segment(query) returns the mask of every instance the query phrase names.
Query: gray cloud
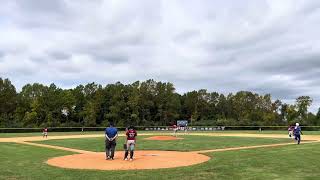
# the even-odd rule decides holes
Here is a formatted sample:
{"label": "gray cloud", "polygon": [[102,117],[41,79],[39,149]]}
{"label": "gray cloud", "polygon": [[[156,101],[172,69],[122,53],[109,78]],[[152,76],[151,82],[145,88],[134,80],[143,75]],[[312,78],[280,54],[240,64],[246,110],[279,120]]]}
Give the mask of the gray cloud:
{"label": "gray cloud", "polygon": [[5,53],[1,51],[0,52],[0,59],[4,57],[5,55]]}
{"label": "gray cloud", "polygon": [[18,0],[20,1],[16,1],[16,5],[18,6],[20,10],[32,13],[59,13],[64,12],[66,4],[65,3],[63,0],[58,0],[46,2],[41,0]]}
{"label": "gray cloud", "polygon": [[157,80],[174,82],[179,93],[191,90],[204,88],[225,93],[247,90],[263,93],[270,93],[275,98],[283,99],[287,102],[293,102],[296,97],[302,95],[311,95],[314,99],[313,111],[320,106],[319,80],[320,70],[320,41],[317,37],[320,27],[320,2],[316,0],[296,1],[263,0],[259,1],[210,0],[196,1],[188,0],[183,2],[177,1],[155,0],[157,1],[140,0],[133,3],[129,0],[116,1],[82,0],[75,2],[64,0],[49,1],[37,0],[3,0],[0,7],[0,76],[11,78],[19,90],[24,84],[32,82],[49,83],[53,82],[65,88],[73,87],[81,83],[96,82],[104,84],[119,81],[127,83],[151,78]]}
{"label": "gray cloud", "polygon": [[107,62],[114,64],[125,63],[129,61],[128,57],[124,54],[94,54],[93,57],[94,58],[98,61],[102,61]]}
{"label": "gray cloud", "polygon": [[189,41],[190,40],[191,40],[200,35],[200,32],[196,30],[186,30],[176,35],[173,39],[175,42],[180,43],[185,43]]}
{"label": "gray cloud", "polygon": [[57,51],[52,51],[54,52],[49,52],[48,55],[50,58],[57,60],[66,60],[71,58],[72,56],[72,54],[67,53],[69,52]]}

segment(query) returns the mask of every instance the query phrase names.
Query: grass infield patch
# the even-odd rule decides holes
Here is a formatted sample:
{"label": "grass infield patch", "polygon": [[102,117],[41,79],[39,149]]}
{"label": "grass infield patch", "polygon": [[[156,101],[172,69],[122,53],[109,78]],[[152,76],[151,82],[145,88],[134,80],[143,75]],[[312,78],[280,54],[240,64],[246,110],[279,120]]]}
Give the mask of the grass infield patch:
{"label": "grass infield patch", "polygon": [[[144,139],[153,136],[142,136],[138,137],[136,147],[137,150],[154,150],[189,151],[203,150],[214,149],[219,149],[233,147],[249,146],[258,145],[271,144],[293,142],[293,139],[279,138],[260,138],[246,137],[242,137],[206,136],[200,136],[184,135],[182,139],[171,141],[158,141],[146,140]],[[86,150],[90,151],[101,152],[105,150],[104,143],[104,138],[102,137],[100,138],[94,138],[72,139],[50,140],[38,142],[35,143],[39,143],[60,146],[71,148]],[[124,137],[118,137],[116,150],[122,150],[122,145],[125,141]]]}

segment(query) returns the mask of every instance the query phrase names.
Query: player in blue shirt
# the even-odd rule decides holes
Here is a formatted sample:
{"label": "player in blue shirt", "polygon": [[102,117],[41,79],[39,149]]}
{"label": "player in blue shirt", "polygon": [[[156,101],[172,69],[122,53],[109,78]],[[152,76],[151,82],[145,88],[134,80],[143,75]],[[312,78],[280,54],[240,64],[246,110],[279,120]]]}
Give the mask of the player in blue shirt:
{"label": "player in blue shirt", "polygon": [[107,160],[111,159],[112,161],[114,158],[115,149],[116,145],[116,139],[118,135],[118,131],[117,128],[113,127],[113,125],[111,122],[109,127],[105,129],[105,142],[106,158]]}
{"label": "player in blue shirt", "polygon": [[299,125],[299,123],[296,123],[296,125],[294,129],[294,133],[295,139],[297,142],[297,144],[300,144],[301,138],[302,133],[301,128]]}

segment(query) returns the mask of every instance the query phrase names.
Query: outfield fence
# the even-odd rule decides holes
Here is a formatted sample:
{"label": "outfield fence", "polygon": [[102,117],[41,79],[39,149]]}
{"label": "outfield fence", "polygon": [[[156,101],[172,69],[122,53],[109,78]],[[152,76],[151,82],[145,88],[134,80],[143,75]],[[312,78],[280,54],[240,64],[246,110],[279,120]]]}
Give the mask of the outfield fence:
{"label": "outfield fence", "polygon": [[[284,131],[288,129],[288,126],[191,126],[186,128],[189,131],[222,131],[243,130],[255,130],[259,131],[270,130],[282,130]],[[80,132],[85,131],[83,132],[92,131],[104,131],[106,127],[48,127],[49,132]],[[0,133],[13,133],[42,132],[43,128],[0,128]],[[171,131],[173,127],[169,126],[137,126],[135,127],[137,130],[154,131]],[[301,126],[302,130],[307,131],[320,131],[320,126]],[[117,127],[119,131],[123,131],[127,128],[125,127]],[[185,127],[178,127],[179,130],[185,130]]]}

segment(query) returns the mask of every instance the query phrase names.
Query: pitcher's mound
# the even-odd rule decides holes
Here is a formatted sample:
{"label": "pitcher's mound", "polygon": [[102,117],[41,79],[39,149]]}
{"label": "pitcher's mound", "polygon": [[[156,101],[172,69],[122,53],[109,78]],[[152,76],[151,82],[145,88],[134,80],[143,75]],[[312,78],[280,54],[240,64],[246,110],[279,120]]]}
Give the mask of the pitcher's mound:
{"label": "pitcher's mound", "polygon": [[184,138],[180,138],[172,136],[151,136],[153,137],[145,138],[147,140],[157,140],[162,141],[173,140],[177,140],[182,139]]}
{"label": "pitcher's mound", "polygon": [[208,161],[210,157],[192,152],[163,151],[136,151],[134,157],[134,161],[123,161],[123,152],[116,152],[115,159],[113,160],[105,160],[105,153],[90,153],[70,155],[52,158],[46,162],[50,165],[55,166],[63,168],[78,169],[84,169],[107,170],[122,170],[145,169],[151,169],[170,168],[193,165]]}

